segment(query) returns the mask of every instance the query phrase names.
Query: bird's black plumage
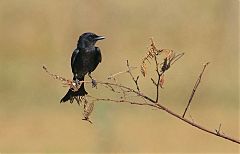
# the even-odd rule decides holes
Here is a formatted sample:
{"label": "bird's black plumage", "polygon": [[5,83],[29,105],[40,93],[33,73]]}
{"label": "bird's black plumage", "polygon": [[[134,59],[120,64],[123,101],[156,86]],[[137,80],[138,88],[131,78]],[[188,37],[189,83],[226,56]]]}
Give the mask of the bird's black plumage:
{"label": "bird's black plumage", "polygon": [[[99,40],[105,39],[104,38],[104,37],[96,35],[96,34],[88,32],[89,33],[85,33],[80,36],[77,44],[77,48],[73,51],[71,58],[71,65],[73,76],[73,80],[84,81],[84,77],[87,73],[92,79],[91,75],[91,72],[93,72],[101,61],[102,61],[102,58],[100,48],[95,46],[95,43]],[[89,94],[85,91],[84,84],[83,82],[78,91],[74,91],[71,89],[69,89],[66,95],[62,98],[60,102],[65,102],[71,99],[75,96],[83,96],[87,94]]]}

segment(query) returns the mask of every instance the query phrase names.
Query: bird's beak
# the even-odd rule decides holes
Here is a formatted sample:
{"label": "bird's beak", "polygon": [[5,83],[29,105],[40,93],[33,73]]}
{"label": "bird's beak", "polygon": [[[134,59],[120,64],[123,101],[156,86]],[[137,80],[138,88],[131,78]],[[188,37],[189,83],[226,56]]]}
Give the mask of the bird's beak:
{"label": "bird's beak", "polygon": [[95,38],[96,41],[99,40],[105,39],[105,37],[101,36],[99,36]]}

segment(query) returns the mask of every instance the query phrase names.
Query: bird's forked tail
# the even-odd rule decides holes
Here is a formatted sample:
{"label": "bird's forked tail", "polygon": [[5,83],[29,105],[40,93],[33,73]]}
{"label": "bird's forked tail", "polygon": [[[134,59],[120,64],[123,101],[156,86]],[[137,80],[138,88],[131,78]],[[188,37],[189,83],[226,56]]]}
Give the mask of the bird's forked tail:
{"label": "bird's forked tail", "polygon": [[[79,89],[77,90],[79,91],[74,91],[71,89],[69,89],[65,96],[61,99],[60,103],[65,102],[72,99],[72,97],[77,96],[84,96],[88,94],[85,89],[84,87],[84,83],[82,83]],[[79,80],[80,81],[84,81],[84,77]]]}

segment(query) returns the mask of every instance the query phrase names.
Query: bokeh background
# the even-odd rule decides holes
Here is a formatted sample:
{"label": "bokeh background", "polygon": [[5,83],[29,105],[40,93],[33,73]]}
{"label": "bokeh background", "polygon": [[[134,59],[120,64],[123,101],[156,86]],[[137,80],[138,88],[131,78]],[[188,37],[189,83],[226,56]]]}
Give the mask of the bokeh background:
{"label": "bokeh background", "polygon": [[[196,122],[212,130],[217,129],[221,122],[224,134],[239,138],[239,63],[238,33],[239,23],[238,0],[127,0],[119,1],[107,0],[103,1],[93,0],[0,0],[0,152],[87,152],[91,153],[104,152],[116,152],[131,153],[135,152],[160,153],[238,153],[240,148],[237,144],[218,138],[196,129],[174,118],[163,112],[144,107],[125,104],[114,104],[106,102],[97,103],[91,118],[94,125],[82,120],[82,109],[75,103],[58,104],[60,100],[67,90],[57,81],[50,79],[42,69],[42,65],[46,65],[51,71],[64,76],[70,79],[72,77],[70,67],[70,57],[80,34],[89,31],[106,36],[107,39],[96,44],[102,49],[103,61],[92,75],[97,79],[105,80],[108,75],[126,69],[125,62],[127,58],[133,66],[139,66],[149,44],[149,38],[153,37],[158,47],[172,49],[178,52],[185,52],[185,56],[165,75],[165,88],[161,90],[160,99],[162,103],[178,113],[182,113],[186,105],[193,86],[205,62],[210,61],[211,63],[207,69],[189,111],[186,116],[190,119],[190,114]],[[146,79],[140,78],[143,91],[154,97],[154,88],[148,78],[155,75],[150,71]],[[108,97],[115,95],[100,88],[93,90],[89,84],[86,89],[94,96],[104,95]],[[122,75],[120,80],[129,85],[133,85],[128,75]],[[141,72],[137,70],[133,73],[137,75]]]}

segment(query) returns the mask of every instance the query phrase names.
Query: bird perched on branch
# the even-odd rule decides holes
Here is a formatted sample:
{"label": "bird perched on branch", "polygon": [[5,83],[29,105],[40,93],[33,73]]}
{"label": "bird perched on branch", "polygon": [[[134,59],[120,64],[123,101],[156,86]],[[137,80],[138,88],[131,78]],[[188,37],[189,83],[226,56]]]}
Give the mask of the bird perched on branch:
{"label": "bird perched on branch", "polygon": [[[71,65],[73,76],[73,80],[77,83],[79,83],[79,81],[84,81],[84,78],[87,73],[92,80],[93,87],[94,86],[96,86],[96,81],[92,78],[91,74],[96,68],[101,61],[102,59],[100,48],[95,46],[96,42],[99,40],[106,39],[102,36],[99,36],[93,33],[89,32],[85,33],[80,36],[77,44],[77,48],[73,51],[71,58]],[[82,83],[80,87],[77,91],[73,91],[73,89],[69,89],[66,95],[61,99],[60,103],[65,102],[69,100],[71,101],[75,96],[83,96],[88,94],[85,89],[84,87],[84,83]]]}

